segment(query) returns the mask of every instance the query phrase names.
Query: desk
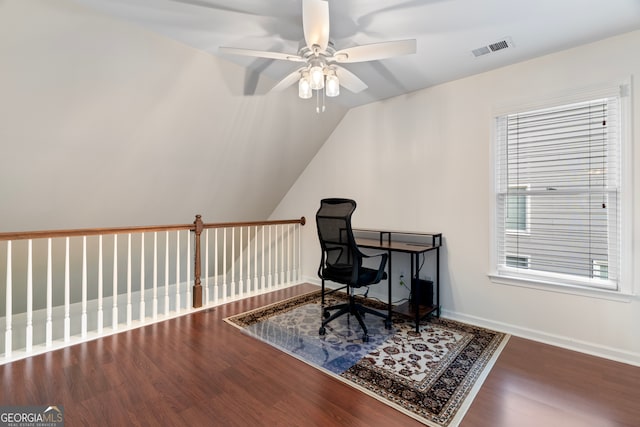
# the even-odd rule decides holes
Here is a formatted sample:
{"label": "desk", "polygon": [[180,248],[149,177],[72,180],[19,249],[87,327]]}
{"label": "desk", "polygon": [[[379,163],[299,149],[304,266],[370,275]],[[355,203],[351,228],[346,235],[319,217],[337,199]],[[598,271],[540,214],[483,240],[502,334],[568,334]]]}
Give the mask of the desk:
{"label": "desk", "polygon": [[[419,332],[419,321],[424,317],[435,312],[438,318],[440,314],[440,247],[442,243],[442,233],[407,232],[365,229],[353,229],[358,247],[386,251],[388,255],[388,315],[390,320],[393,312],[414,318],[416,323],[416,332]],[[415,290],[417,294],[412,296],[414,304],[407,302],[394,309],[392,303],[392,252],[406,253],[410,255],[411,261],[411,277],[416,279]],[[419,297],[420,287],[418,282],[420,270],[419,255],[436,250],[436,273],[434,286],[435,302],[425,306],[419,304]],[[419,241],[412,242],[392,240],[392,236],[401,236]],[[377,238],[370,237],[377,234]]]}

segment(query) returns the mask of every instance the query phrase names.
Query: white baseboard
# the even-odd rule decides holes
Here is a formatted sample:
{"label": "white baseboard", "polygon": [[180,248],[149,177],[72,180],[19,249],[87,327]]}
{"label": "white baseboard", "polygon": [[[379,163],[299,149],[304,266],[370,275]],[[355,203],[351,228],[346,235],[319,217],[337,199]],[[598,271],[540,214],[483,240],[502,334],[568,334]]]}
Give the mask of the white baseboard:
{"label": "white baseboard", "polygon": [[[549,333],[506,323],[478,317],[443,309],[442,314],[443,317],[511,334],[512,335],[563,348],[635,366],[640,366],[640,354],[579,340],[569,337]],[[309,283],[320,285],[321,283],[317,277],[309,276],[304,276],[303,281]]]}
{"label": "white baseboard", "polygon": [[559,347],[636,366],[640,366],[640,354],[575,339],[568,337],[522,327],[492,320],[455,312],[444,309],[442,311],[442,317],[484,327],[516,336]]}

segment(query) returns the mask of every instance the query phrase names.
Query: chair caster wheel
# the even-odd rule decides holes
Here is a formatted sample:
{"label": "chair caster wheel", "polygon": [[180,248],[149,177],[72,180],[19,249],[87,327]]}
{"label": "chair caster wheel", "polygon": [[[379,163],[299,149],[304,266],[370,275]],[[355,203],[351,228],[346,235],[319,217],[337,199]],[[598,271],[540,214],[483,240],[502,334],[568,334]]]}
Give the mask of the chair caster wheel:
{"label": "chair caster wheel", "polygon": [[330,317],[330,312],[327,310],[326,309],[323,313],[323,316],[325,319]]}
{"label": "chair caster wheel", "polygon": [[366,333],[363,337],[363,342],[369,342],[369,337]]}
{"label": "chair caster wheel", "polygon": [[324,335],[326,334],[326,330],[324,326],[323,326],[319,328],[319,335],[323,336]]}

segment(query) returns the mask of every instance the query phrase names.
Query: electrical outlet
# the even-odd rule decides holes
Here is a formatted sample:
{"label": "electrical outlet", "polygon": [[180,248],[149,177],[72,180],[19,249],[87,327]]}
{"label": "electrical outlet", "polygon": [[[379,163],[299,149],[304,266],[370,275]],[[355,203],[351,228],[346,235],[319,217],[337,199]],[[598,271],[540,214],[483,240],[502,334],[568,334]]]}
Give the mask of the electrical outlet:
{"label": "electrical outlet", "polygon": [[399,280],[398,283],[399,283],[401,287],[407,287],[407,285],[405,281],[405,277],[403,272],[401,272],[399,276]]}

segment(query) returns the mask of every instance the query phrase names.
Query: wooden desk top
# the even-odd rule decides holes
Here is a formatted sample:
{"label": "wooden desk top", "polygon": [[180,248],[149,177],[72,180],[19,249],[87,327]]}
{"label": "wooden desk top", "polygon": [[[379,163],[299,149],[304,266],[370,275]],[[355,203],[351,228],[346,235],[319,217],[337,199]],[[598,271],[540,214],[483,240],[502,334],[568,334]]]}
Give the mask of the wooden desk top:
{"label": "wooden desk top", "polygon": [[442,233],[426,232],[401,231],[399,230],[382,230],[378,229],[360,228],[353,228],[353,231],[357,233],[357,232],[390,234],[410,235],[421,236],[441,236]]}
{"label": "wooden desk top", "polygon": [[374,239],[356,238],[357,245],[364,248],[395,251],[409,253],[422,253],[438,248],[435,246],[424,244],[393,241],[390,242],[384,239],[381,244],[379,239]]}

